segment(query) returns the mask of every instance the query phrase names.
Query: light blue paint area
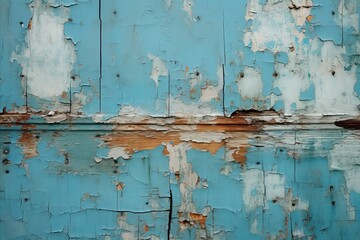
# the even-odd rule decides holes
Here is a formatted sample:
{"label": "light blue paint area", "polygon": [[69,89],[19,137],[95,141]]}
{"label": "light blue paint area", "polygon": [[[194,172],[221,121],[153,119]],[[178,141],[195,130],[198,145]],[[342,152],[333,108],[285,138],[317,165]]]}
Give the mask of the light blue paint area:
{"label": "light blue paint area", "polygon": [[[223,74],[222,67],[224,60],[223,17],[223,2],[218,1],[199,1],[195,3],[192,9],[192,16],[190,16],[184,11],[182,2],[173,2],[172,6],[168,9],[168,17],[172,21],[165,25],[165,35],[167,39],[164,48],[167,57],[172,64],[169,65],[170,71],[170,96],[188,105],[194,105],[200,108],[204,105],[210,106],[210,112],[206,114],[223,112],[222,107],[223,102],[222,90],[223,84],[221,80]],[[202,90],[210,86],[218,87],[217,95],[209,101],[201,102]],[[170,106],[170,115],[176,112],[177,105]]]}
{"label": "light blue paint area", "polygon": [[[255,54],[251,49],[251,42],[249,46],[245,46],[243,42],[244,32],[250,28],[254,31],[256,27],[251,20],[245,21],[246,2],[229,1],[229,2],[224,3],[224,18],[225,50],[226,59],[225,72],[225,100],[224,98],[225,113],[227,116],[236,110],[246,110],[250,109],[261,110],[267,110],[273,107],[267,97],[272,93],[275,68],[275,61],[284,62],[284,63],[288,61],[285,53],[278,53],[278,57],[274,53],[268,50],[255,52]],[[238,88],[237,83],[239,74],[243,71],[244,66],[251,67],[258,69],[261,74],[261,79],[263,83],[262,96],[258,99],[243,99],[238,92]]]}
{"label": "light blue paint area", "polygon": [[29,107],[32,111],[45,113],[47,111],[51,111],[55,109],[56,109],[57,112],[62,113],[60,112],[68,113],[70,110],[70,98],[68,94],[63,98],[64,97],[59,96],[55,96],[47,99],[41,98],[30,93],[28,93],[27,96],[27,102]]}
{"label": "light blue paint area", "polygon": [[288,56],[286,52],[279,52],[275,53],[275,61],[278,63],[287,64],[289,60]]}
{"label": "light blue paint area", "polygon": [[273,109],[278,112],[281,112],[282,109],[284,109],[284,104],[283,100],[278,100],[278,102],[277,100],[273,106]]}
{"label": "light blue paint area", "polygon": [[[65,113],[69,113],[71,109],[71,95],[70,97],[72,83],[70,81],[73,79],[63,79],[67,86],[65,90],[60,94],[55,96],[47,97],[42,98],[33,94],[28,90],[31,86],[27,83],[27,88],[26,86],[27,94],[26,92],[27,98],[27,105],[29,109],[34,112],[40,112],[53,111]],[[57,1],[49,1],[43,1],[41,7],[51,9],[51,15],[56,16],[62,18],[64,14],[64,8],[66,8],[65,4],[58,5]],[[27,6],[29,13],[34,6],[33,5],[34,1],[30,1]],[[51,61],[45,56],[42,60],[44,63],[44,68],[47,67],[45,63]],[[67,43],[72,44],[71,40],[67,39]],[[38,58],[34,61],[40,61]],[[31,29],[27,29],[27,31],[31,31]],[[35,45],[38,43],[30,43]],[[54,4],[52,7],[51,4],[53,2]],[[26,44],[23,41],[22,45]],[[64,38],[66,37],[64,34]],[[26,45],[23,47],[27,47]]]}
{"label": "light blue paint area", "polygon": [[[226,209],[214,209],[213,215],[213,233],[214,237],[217,236],[221,239],[236,239],[240,237],[244,239],[263,239],[260,229],[260,234],[252,234],[250,231],[251,224],[248,218],[244,212],[233,212]],[[258,223],[261,225],[261,222]]]}
{"label": "light blue paint area", "polygon": [[311,10],[311,14],[314,18],[311,21],[315,34],[323,41],[328,41],[326,40],[333,41],[337,45],[342,45],[342,27],[341,25],[342,21],[342,17],[339,13],[339,8],[340,0],[327,1],[325,2],[318,0],[313,1],[313,5],[318,7],[313,7]]}
{"label": "light blue paint area", "polygon": [[16,0],[12,1],[4,0],[0,0],[0,18],[1,23],[0,30],[0,49],[1,53],[0,58],[0,112],[6,111],[25,112],[26,110],[25,86],[26,84],[25,80],[22,76],[22,69],[19,63],[12,60],[13,53],[18,54],[22,51],[27,25],[31,17],[31,14],[27,6],[27,0]]}
{"label": "light blue paint area", "polygon": [[[23,156],[22,150],[19,144],[17,144],[18,139],[21,137],[21,133],[16,131],[8,131],[6,132],[2,132],[0,135],[0,159],[3,160],[9,160],[11,164],[19,164],[22,162]],[[4,164],[0,167],[7,168],[5,167],[9,165]],[[1,187],[1,183],[0,181],[0,185]]]}
{"label": "light blue paint area", "polygon": [[[121,107],[130,105],[145,114],[160,116],[176,114],[177,105],[169,108],[167,101],[169,95],[185,104],[192,104],[201,107],[204,103],[200,100],[202,89],[208,86],[219,86],[218,99],[210,99],[210,108],[212,112],[222,112],[222,84],[219,80],[218,71],[222,74],[221,69],[223,62],[223,13],[217,10],[222,8],[221,1],[202,1],[195,4],[192,10],[192,16],[183,10],[182,2],[173,2],[169,9],[164,2],[159,0],[154,0],[146,4],[140,5],[135,3],[103,2],[103,58],[104,74],[102,88],[102,102],[104,114],[116,115]],[[159,71],[158,83],[149,77],[153,71]],[[161,71],[159,67],[155,66],[157,57],[162,62],[165,72]]]}
{"label": "light blue paint area", "polygon": [[301,92],[300,93],[299,100],[302,101],[310,101],[315,99],[315,87],[314,83],[311,83],[307,89]]}
{"label": "light blue paint area", "polygon": [[263,96],[266,96],[271,94],[272,87],[274,79],[275,65],[275,57],[273,52],[267,50],[265,51],[258,51],[254,54],[256,55],[255,60],[255,64],[258,69],[260,69],[262,81],[263,83],[263,88],[262,92]]}
{"label": "light blue paint area", "polygon": [[[277,236],[279,240],[280,239],[291,239],[291,237],[287,236],[291,230],[291,226],[290,225],[291,223],[290,214],[286,211],[276,202],[276,203],[272,202],[268,202],[268,209],[264,209],[264,211],[262,215],[260,215],[257,219],[258,225],[260,225],[258,228],[260,233],[262,229],[264,229],[263,235],[267,236]],[[262,226],[263,228],[261,228],[261,224]]]}
{"label": "light blue paint area", "polygon": [[[214,155],[208,152],[202,152],[195,150],[189,150],[187,156],[188,163],[191,163],[193,170],[198,176],[200,180],[197,187],[193,192],[193,197],[192,199],[195,204],[197,212],[201,213],[203,209],[209,206],[213,208],[224,208],[236,212],[241,210],[241,201],[237,201],[236,198],[241,199],[241,184],[239,176],[241,169],[241,165],[238,163],[227,161],[225,159],[225,150],[222,148]],[[237,191],[240,195],[235,198],[226,198],[223,196],[228,196]],[[225,168],[228,166],[231,171],[227,172]],[[224,188],[224,183],[228,187]]]}
{"label": "light blue paint area", "polygon": [[[78,1],[76,0],[46,0],[43,2],[47,2],[51,5],[49,6],[56,7],[62,6],[69,7],[73,5],[76,5]],[[80,2],[82,2],[81,0]]]}
{"label": "light blue paint area", "polygon": [[272,88],[272,93],[276,95],[276,96],[280,96],[282,94],[280,89],[278,88],[280,87],[276,87]]}
{"label": "light blue paint area", "polygon": [[161,146],[151,151],[144,151],[134,154],[130,160],[120,160],[121,165],[125,166],[123,171],[120,171],[120,175],[118,177],[118,182],[124,184],[123,190],[118,190],[117,209],[122,211],[126,210],[131,211],[140,211],[163,210],[169,209],[170,202],[169,178],[165,172],[168,171],[168,162],[166,158],[162,153],[163,147]]}
{"label": "light blue paint area", "polygon": [[71,112],[74,114],[82,113],[83,115],[90,116],[100,112],[100,38],[99,1],[78,1],[70,0],[65,2],[61,1],[65,6],[76,4],[70,8],[70,14],[68,22],[65,25],[65,36],[75,44],[76,54],[76,62],[73,67],[73,77],[70,91],[72,104],[71,107]]}
{"label": "light blue paint area", "polygon": [[293,103],[290,105],[291,109],[292,112],[296,112],[297,108],[297,107],[296,103]]}
{"label": "light blue paint area", "polygon": [[[157,57],[166,67],[167,63],[166,53],[167,49],[165,44],[171,36],[166,36],[166,26],[167,12],[166,5],[161,1],[157,1],[153,0],[144,4],[138,4],[132,1],[102,1],[101,11],[102,17],[102,58],[103,74],[101,86],[102,99],[101,97],[102,113],[113,116],[118,114],[120,109],[126,106],[130,106],[136,109],[139,114],[145,114],[157,116],[164,116],[168,113],[167,104],[169,82],[169,78],[168,74],[155,66],[154,73],[159,71],[158,85],[150,78],[155,60],[151,60],[152,56]],[[163,20],[162,24],[159,20]]]}

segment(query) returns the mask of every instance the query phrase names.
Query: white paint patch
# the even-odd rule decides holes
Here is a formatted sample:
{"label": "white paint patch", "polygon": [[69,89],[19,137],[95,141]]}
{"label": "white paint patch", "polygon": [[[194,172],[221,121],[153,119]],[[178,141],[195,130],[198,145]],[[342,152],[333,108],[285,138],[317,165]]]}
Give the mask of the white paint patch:
{"label": "white paint patch", "polygon": [[250,231],[252,234],[258,234],[257,227],[257,219],[254,219],[253,223],[251,224]]}
{"label": "white paint patch", "polygon": [[45,119],[47,123],[59,123],[64,121],[67,120],[67,115],[65,114],[55,114],[55,113],[52,115],[44,116]]}
{"label": "white paint patch", "polygon": [[[315,111],[319,113],[332,114],[347,113],[345,114],[357,115],[358,111],[357,106],[360,102],[358,98],[355,97],[353,88],[356,82],[356,70],[354,67],[348,71],[344,70],[346,64],[342,57],[346,52],[345,47],[335,46],[333,42],[328,41],[323,43],[323,45],[320,50],[321,51],[319,55],[315,54],[311,54],[309,58],[309,71],[315,85],[315,92],[316,100]],[[318,44],[312,44],[313,48]]]}
{"label": "white paint patch", "polygon": [[[287,51],[290,46],[294,45],[295,37],[297,37],[300,43],[304,37],[303,33],[298,31],[295,27],[295,22],[288,7],[289,7],[288,1],[275,2],[273,1],[268,1],[264,6],[260,4],[260,0],[250,0],[247,9],[246,20],[253,19],[252,27],[244,34],[244,43],[247,47],[252,43],[251,49],[254,51],[263,51],[267,49],[274,52]],[[276,31],[274,31],[274,26],[277,26]]]}
{"label": "white paint patch", "polygon": [[267,200],[271,200],[279,198],[279,199],[283,199],[285,196],[285,176],[277,173],[266,173],[265,176],[266,197]]}
{"label": "white paint patch", "polygon": [[69,9],[60,7],[61,14],[54,14],[51,8],[40,0],[36,0],[31,4],[32,20],[31,29],[28,29],[26,36],[26,47],[20,55],[13,53],[13,59],[19,62],[23,68],[23,72],[27,79],[28,93],[44,99],[48,99],[56,96],[60,96],[63,92],[68,92],[70,87],[70,80],[72,68],[76,59],[75,48],[71,41],[67,41],[64,32],[64,23],[69,19]]}
{"label": "white paint patch", "polygon": [[359,179],[360,175],[360,138],[357,136],[349,135],[339,143],[335,144],[329,155],[329,164],[330,170],[336,170],[343,171],[346,182],[346,187],[350,190],[360,193],[360,183]]}
{"label": "white paint patch", "polygon": [[292,234],[292,237],[295,237],[295,239],[301,239],[305,237],[305,235],[302,229],[295,228]]}
{"label": "white paint patch", "polygon": [[168,70],[163,62],[160,58],[155,56],[151,54],[148,54],[147,56],[152,62],[152,69],[150,77],[155,83],[158,88],[159,82],[159,77],[162,76],[168,76]]}
{"label": "white paint patch", "polygon": [[170,8],[172,4],[172,0],[164,0],[165,4],[166,4],[167,8]]}
{"label": "white paint patch", "polygon": [[356,211],[355,207],[353,207],[350,200],[350,196],[349,189],[344,186],[342,189],[343,193],[344,193],[344,197],[346,201],[347,214],[349,218],[350,221],[351,219],[351,221],[356,219]]}
{"label": "white paint patch", "polygon": [[192,0],[183,0],[183,10],[187,13],[190,20],[193,20],[192,11],[193,6],[194,8],[194,1]]}
{"label": "white paint patch", "polygon": [[185,141],[189,141],[201,143],[221,142],[225,139],[229,137],[229,134],[212,132],[201,132],[203,133],[197,132],[181,132],[180,135],[180,140]]}
{"label": "white paint patch", "polygon": [[202,94],[200,98],[200,101],[203,102],[209,102],[213,99],[217,100],[221,100],[219,97],[219,93],[222,92],[223,84],[223,66],[218,66],[217,69],[218,82],[216,86],[210,85],[209,85],[202,89]]}
{"label": "white paint patch", "polygon": [[[359,31],[359,23],[358,18],[359,20],[359,14],[357,11],[359,2],[357,1],[346,1],[342,0],[339,4],[339,8],[337,12],[342,13],[342,19],[343,23],[341,23],[339,18],[339,25],[342,24],[343,24],[344,28],[344,29],[353,27],[354,28],[356,33],[360,32]],[[358,40],[357,43],[359,42]]]}
{"label": "white paint patch", "polygon": [[262,170],[258,169],[249,169],[244,172],[243,173],[243,180],[244,184],[243,193],[243,198],[245,205],[247,208],[247,210],[253,210],[257,208],[258,207],[264,207],[265,203],[264,204],[265,197],[264,174]]}
{"label": "white paint patch", "polygon": [[220,111],[215,110],[211,107],[210,103],[199,103],[187,104],[183,103],[180,99],[171,97],[170,95],[169,103],[170,101],[170,111],[173,116],[182,117],[189,117],[187,116],[199,117],[207,115],[214,116],[218,116],[224,114]]}
{"label": "white paint patch", "polygon": [[108,154],[108,158],[119,159],[117,158],[122,157],[124,159],[130,159],[130,155],[126,152],[124,147],[115,147],[110,149]]}
{"label": "white paint patch", "polygon": [[119,227],[122,231],[121,235],[122,239],[127,240],[133,240],[137,239],[136,234],[137,236],[137,226],[133,225],[131,225],[126,221],[127,217],[127,214],[125,213],[119,213],[117,216],[117,223]]}
{"label": "white paint patch", "polygon": [[259,72],[253,68],[249,67],[245,67],[244,70],[244,77],[242,78],[239,77],[237,80],[238,81],[237,86],[238,84],[238,91],[243,99],[250,98],[262,98],[262,94],[263,86],[262,78],[260,72]]}
{"label": "white paint patch", "polygon": [[311,9],[313,5],[313,4],[312,0],[290,0],[297,9],[292,9],[291,12],[297,26],[302,26],[304,25],[306,21],[306,17],[310,15]]}
{"label": "white paint patch", "polygon": [[169,165],[171,173],[178,173],[180,177],[180,190],[182,202],[180,207],[178,211],[182,213],[184,218],[190,221],[190,218],[186,215],[191,212],[194,213],[196,212],[196,208],[192,198],[193,191],[196,187],[198,180],[198,175],[193,171],[192,166],[187,160],[186,154],[187,150],[191,149],[190,145],[186,143],[182,143],[174,146],[170,144],[167,144],[166,147],[169,153]]}

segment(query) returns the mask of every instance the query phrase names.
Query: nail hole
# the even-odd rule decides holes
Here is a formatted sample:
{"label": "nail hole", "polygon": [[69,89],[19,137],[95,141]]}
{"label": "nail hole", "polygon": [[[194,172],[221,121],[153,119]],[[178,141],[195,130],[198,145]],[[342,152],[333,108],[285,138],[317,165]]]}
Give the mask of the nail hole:
{"label": "nail hole", "polygon": [[279,74],[275,71],[273,74],[274,77],[277,77],[278,75]]}
{"label": "nail hole", "polygon": [[24,201],[27,202],[30,200],[28,198],[24,198]]}
{"label": "nail hole", "polygon": [[5,170],[6,175],[7,174],[11,172],[9,170]]}
{"label": "nail hole", "polygon": [[330,191],[333,191],[334,187],[332,185],[329,187]]}
{"label": "nail hole", "polygon": [[113,14],[116,15],[117,13],[117,11],[113,11]]}
{"label": "nail hole", "polygon": [[7,155],[9,153],[9,149],[4,149],[3,152],[3,154]]}
{"label": "nail hole", "polygon": [[334,70],[331,72],[332,76],[335,76],[336,72]]}
{"label": "nail hole", "polygon": [[6,159],[3,159],[2,162],[3,165],[7,165],[10,164],[10,160]]}
{"label": "nail hole", "polygon": [[242,72],[240,72],[240,78],[244,78],[244,73]]}
{"label": "nail hole", "polygon": [[336,14],[335,11],[332,11],[331,14],[334,15]]}
{"label": "nail hole", "polygon": [[198,72],[196,72],[196,76],[199,76],[201,74]]}
{"label": "nail hole", "polygon": [[114,163],[117,164],[118,162],[118,160],[116,159],[114,159]]}
{"label": "nail hole", "polygon": [[116,77],[119,78],[120,76],[120,74],[116,74]]}
{"label": "nail hole", "polygon": [[261,162],[256,162],[257,165],[261,164],[259,163]]}
{"label": "nail hole", "polygon": [[332,201],[332,202],[333,207],[336,203],[336,201]]}
{"label": "nail hole", "polygon": [[21,20],[20,25],[23,25],[23,22]]}

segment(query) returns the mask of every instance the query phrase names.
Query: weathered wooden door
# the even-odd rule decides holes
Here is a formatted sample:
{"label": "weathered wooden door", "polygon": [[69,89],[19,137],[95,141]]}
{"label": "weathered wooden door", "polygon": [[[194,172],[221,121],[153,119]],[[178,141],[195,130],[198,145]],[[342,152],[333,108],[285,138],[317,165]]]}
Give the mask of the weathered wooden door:
{"label": "weathered wooden door", "polygon": [[0,112],[0,239],[355,239],[360,233],[360,79],[359,0],[146,0],[0,0]]}

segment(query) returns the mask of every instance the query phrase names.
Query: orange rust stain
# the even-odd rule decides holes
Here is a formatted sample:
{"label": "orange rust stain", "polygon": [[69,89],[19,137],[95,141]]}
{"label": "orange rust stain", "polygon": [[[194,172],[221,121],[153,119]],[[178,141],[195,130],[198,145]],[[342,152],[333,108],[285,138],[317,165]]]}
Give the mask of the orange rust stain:
{"label": "orange rust stain", "polygon": [[170,154],[166,146],[165,146],[163,150],[163,155],[166,156]]}
{"label": "orange rust stain", "polygon": [[30,31],[32,28],[32,18],[30,18],[28,25],[27,29],[28,28]]}
{"label": "orange rust stain", "polygon": [[209,143],[201,142],[191,142],[191,147],[202,151],[207,151],[214,155],[215,155],[217,151],[225,145],[226,144],[222,141],[223,142],[216,142],[212,141]]}
{"label": "orange rust stain", "polygon": [[178,222],[184,227],[190,226],[196,224],[200,225],[201,228],[204,229],[206,228],[206,224],[207,216],[197,213],[193,213],[191,212],[186,214],[188,217],[184,219],[183,216],[184,213],[182,212],[178,212],[178,219],[183,219]]}
{"label": "orange rust stain", "polygon": [[230,150],[234,150],[232,154],[233,160],[234,158],[235,162],[237,162],[243,165],[244,164],[245,164],[247,159],[245,155],[246,155],[247,151],[247,148],[243,147],[239,147],[237,148],[230,148]]}
{"label": "orange rust stain", "polygon": [[[103,136],[102,138],[106,144],[110,147],[124,147],[126,152],[130,155],[138,151],[146,150],[150,150],[154,149],[159,146],[168,144],[177,145],[183,142],[187,141],[180,141],[180,136],[178,132],[167,132],[151,131],[146,132],[116,132]],[[207,151],[213,154],[215,154],[220,148],[224,146],[224,142],[215,142],[213,141],[209,143],[203,142],[194,142],[190,141],[191,146],[195,149],[203,151]],[[165,147],[163,151],[164,156],[169,155],[169,150]]]}
{"label": "orange rust stain", "polygon": [[190,219],[200,225],[200,227],[204,229],[206,225],[205,225],[207,217],[208,216],[201,215],[203,214],[195,213],[191,213],[190,211],[189,215]]}
{"label": "orange rust stain", "polygon": [[67,92],[63,91],[61,95],[61,98],[65,98],[63,99],[67,98]]}
{"label": "orange rust stain", "polygon": [[17,125],[15,124],[23,123],[30,119],[30,114],[18,114],[2,113],[4,114],[0,114],[0,124],[10,124],[7,126]]}
{"label": "orange rust stain", "polygon": [[196,94],[196,89],[192,88],[191,87],[190,94],[191,96],[195,94]]}
{"label": "orange rust stain", "polygon": [[189,72],[189,68],[190,67],[186,66],[185,71],[186,73]]}
{"label": "orange rust stain", "polygon": [[120,182],[116,184],[116,190],[119,191],[120,191],[124,189],[125,185],[123,182]]}
{"label": "orange rust stain", "polygon": [[306,19],[309,23],[313,18],[313,16],[312,15],[308,15],[306,18]]}
{"label": "orange rust stain", "polygon": [[149,226],[146,224],[144,224],[144,231],[147,232],[149,231]]}
{"label": "orange rust stain", "polygon": [[24,125],[22,129],[23,130],[22,133],[21,137],[18,140],[18,144],[21,146],[23,154],[24,154],[24,158],[27,159],[34,157],[38,155],[37,148],[38,141],[39,141],[35,134],[31,131],[29,130],[34,129],[35,129],[35,126],[33,125]]}
{"label": "orange rust stain", "polygon": [[124,147],[126,152],[129,154],[139,151],[144,150],[150,150],[154,149],[160,145],[164,143],[168,143],[179,144],[180,142],[179,138],[179,134],[175,132],[165,132],[152,131],[150,132],[117,132],[106,135],[102,137],[105,143],[110,147]]}

